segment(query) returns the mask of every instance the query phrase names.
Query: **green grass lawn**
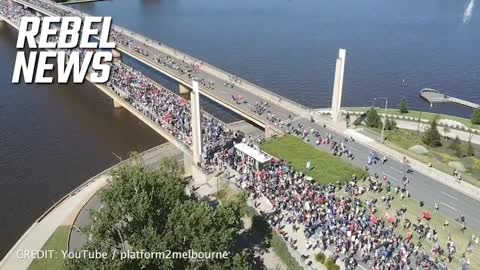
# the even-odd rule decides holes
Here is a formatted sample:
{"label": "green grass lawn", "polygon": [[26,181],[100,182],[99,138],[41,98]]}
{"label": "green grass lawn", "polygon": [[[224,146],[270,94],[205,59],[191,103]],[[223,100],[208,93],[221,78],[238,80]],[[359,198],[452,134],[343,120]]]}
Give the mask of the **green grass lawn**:
{"label": "green grass lawn", "polygon": [[[407,230],[403,228],[403,222],[406,218],[415,223],[418,216],[422,218],[422,212],[427,211],[432,214],[432,218],[430,221],[422,220],[423,224],[427,223],[438,232],[439,238],[439,242],[444,249],[445,249],[449,233],[457,248],[457,252],[452,263],[448,264],[447,263],[448,269],[460,269],[460,259],[463,252],[465,252],[470,237],[474,234],[478,237],[478,232],[469,229],[464,233],[460,232],[461,225],[453,219],[447,218],[443,215],[434,211],[433,206],[428,206],[420,207],[419,202],[412,198],[408,198],[400,199],[400,195],[396,195],[395,198],[391,204],[391,208],[387,209],[384,203],[382,202],[381,197],[387,195],[386,191],[379,193],[368,192],[361,195],[360,198],[364,201],[368,199],[370,200],[374,198],[378,199],[378,211],[377,216],[384,218],[386,213],[394,215],[396,210],[406,206],[407,212],[402,218],[398,226],[395,230],[397,234],[404,236],[407,234]],[[480,256],[478,256],[478,248],[474,249],[474,253],[467,253],[467,257],[469,257],[471,261],[471,269],[480,269]],[[434,242],[424,239],[422,242],[424,249],[430,254]],[[413,234],[414,243],[418,242],[418,234],[413,231],[413,227],[409,229]],[[448,220],[450,225],[445,229],[443,229],[443,224],[446,219]],[[468,225],[468,216],[467,218],[467,227]],[[443,207],[440,203],[439,207]]]}
{"label": "green grass lawn", "polygon": [[[471,123],[470,119],[459,117],[449,115],[433,113],[429,112],[424,112],[409,110],[409,113],[400,113],[399,109],[387,109],[387,115],[400,115],[410,117],[417,119],[419,118],[431,121],[436,117],[439,117],[439,119],[447,119],[456,121],[461,123],[468,127],[470,127],[472,123]],[[356,112],[365,112],[371,108],[369,107],[352,107],[350,108],[345,108],[346,110]],[[385,109],[376,107],[375,108],[379,114],[383,114]],[[473,125],[473,129],[480,129],[480,125]]]}
{"label": "green grass lawn", "polygon": [[[426,164],[431,163],[433,167],[451,175],[453,168],[448,165],[449,162],[453,161],[462,163],[467,171],[461,172],[462,176],[462,179],[476,186],[480,186],[480,157],[480,146],[473,145],[476,150],[476,156],[472,157],[462,157],[460,158],[454,155],[454,151],[448,147],[450,146],[451,140],[442,140],[442,147],[430,147],[425,145],[422,141],[422,133],[417,134],[415,131],[397,129],[393,131],[386,131],[385,139],[385,144],[394,149]],[[420,154],[407,150],[411,147],[416,145],[421,145],[427,148],[429,152],[425,154]],[[380,130],[374,129],[367,129],[368,136],[379,136]],[[462,142],[462,146],[466,149],[466,143]]]}
{"label": "green grass lawn", "polygon": [[61,270],[65,269],[64,261],[62,251],[67,250],[67,244],[68,238],[70,231],[71,226],[63,226],[59,226],[51,236],[42,248],[44,250],[57,250],[55,258],[41,259],[35,259],[29,267],[28,270]]}
{"label": "green grass lawn", "polygon": [[[262,150],[278,158],[288,161],[297,171],[301,171],[312,177],[318,183],[323,184],[334,183],[338,181],[342,182],[351,180],[353,174],[362,177],[367,175],[367,172],[362,169],[355,167],[347,162],[324,151],[320,150],[298,138],[292,135],[288,135],[268,141],[261,146]],[[306,165],[307,161],[311,161],[312,170],[306,169]]]}

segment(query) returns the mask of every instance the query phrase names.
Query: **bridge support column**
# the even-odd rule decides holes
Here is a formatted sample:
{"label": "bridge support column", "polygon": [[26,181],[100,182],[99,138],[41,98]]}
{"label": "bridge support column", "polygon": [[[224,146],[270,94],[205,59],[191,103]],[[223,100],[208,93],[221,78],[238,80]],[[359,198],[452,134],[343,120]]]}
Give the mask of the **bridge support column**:
{"label": "bridge support column", "polygon": [[120,60],[121,58],[121,54],[118,50],[114,49],[112,49],[112,55],[114,60]]}
{"label": "bridge support column", "polygon": [[192,136],[192,142],[193,162],[197,165],[201,166],[201,157],[202,153],[201,151],[202,147],[201,142],[202,142],[201,137],[201,114],[200,103],[199,101],[200,97],[198,81],[194,80],[192,82],[193,89],[190,93],[191,114]]}
{"label": "bridge support column", "polygon": [[124,107],[118,102],[117,102],[114,98],[113,103],[115,109],[122,108]]}
{"label": "bridge support column", "polygon": [[343,88],[344,74],[346,51],[345,49],[339,49],[339,55],[336,61],[336,66],[333,91],[332,102],[331,114],[333,121],[337,123],[341,121],[341,104]]}
{"label": "bridge support column", "polygon": [[265,128],[265,139],[269,139],[274,136],[279,134],[273,129],[271,125],[267,125]]}
{"label": "bridge support column", "polygon": [[184,168],[184,172],[186,176],[192,176],[192,168],[194,165],[192,158],[188,155],[184,153],[183,158]]}
{"label": "bridge support column", "polygon": [[179,84],[179,90],[180,94],[188,94],[192,91],[191,90],[189,87],[182,85],[184,84]]}

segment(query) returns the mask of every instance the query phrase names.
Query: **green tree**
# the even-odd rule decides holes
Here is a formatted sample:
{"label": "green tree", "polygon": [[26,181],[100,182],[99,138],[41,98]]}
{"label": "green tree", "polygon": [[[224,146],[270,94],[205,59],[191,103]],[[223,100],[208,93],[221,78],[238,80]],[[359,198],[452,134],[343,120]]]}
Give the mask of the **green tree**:
{"label": "green tree", "polygon": [[474,124],[480,124],[480,108],[476,108],[473,113],[472,115],[471,122]]}
{"label": "green tree", "polygon": [[[234,202],[229,201],[215,210],[204,202],[187,201],[182,204],[178,204],[172,211],[167,223],[167,233],[165,238],[169,246],[172,251],[183,251],[191,249],[197,251],[226,251],[230,250],[231,243],[236,237],[242,226],[241,215],[241,207]],[[217,260],[201,260],[188,263],[196,269],[211,269],[220,262]],[[176,269],[184,269],[187,262],[179,260],[175,260],[174,264]],[[221,263],[229,263],[225,261]]]}
{"label": "green tree", "polygon": [[372,107],[367,113],[366,122],[367,127],[380,128],[382,127],[382,122],[380,117],[378,113],[375,108]]}
{"label": "green tree", "polygon": [[437,117],[435,117],[432,121],[430,126],[425,132],[422,139],[425,144],[429,146],[436,147],[442,146],[441,137],[437,127],[438,126],[437,121]]}
{"label": "green tree", "polygon": [[455,151],[455,155],[458,157],[462,157],[463,155],[463,151],[461,143],[461,141],[457,135],[456,138],[450,143],[449,148]]}
{"label": "green tree", "polygon": [[384,126],[385,130],[391,130],[391,127],[389,118],[386,118],[385,121]]}
{"label": "green tree", "polygon": [[475,149],[472,144],[470,140],[467,145],[467,149],[466,154],[469,156],[475,156]]}
{"label": "green tree", "polygon": [[[164,160],[157,171],[150,172],[139,166],[122,167],[114,171],[108,186],[101,191],[100,196],[102,207],[92,212],[91,216],[92,224],[82,229],[83,234],[90,236],[83,250],[105,252],[110,255],[108,260],[82,258],[78,259],[68,259],[66,265],[68,270],[95,270],[99,269],[114,270],[147,269],[145,270],[178,269],[250,269],[242,255],[231,256],[226,259],[198,260],[160,258],[138,259],[120,259],[119,254],[123,251],[186,251],[190,250],[206,252],[231,251],[234,239],[238,234],[241,227],[240,214],[242,210],[241,206],[235,201],[223,204],[216,208],[188,197],[185,193],[186,182],[183,177],[183,170],[175,160]],[[112,254],[118,254],[112,260]]]}
{"label": "green tree", "polygon": [[393,130],[397,128],[397,122],[395,120],[391,119],[390,122],[391,130]]}
{"label": "green tree", "polygon": [[347,127],[348,127],[350,123],[351,117],[349,112],[347,112],[345,118]]}
{"label": "green tree", "polygon": [[397,124],[395,120],[387,118],[385,121],[385,130],[394,130],[396,128]]}
{"label": "green tree", "polygon": [[409,112],[408,105],[408,101],[404,98],[403,98],[400,103],[400,113],[407,113]]}

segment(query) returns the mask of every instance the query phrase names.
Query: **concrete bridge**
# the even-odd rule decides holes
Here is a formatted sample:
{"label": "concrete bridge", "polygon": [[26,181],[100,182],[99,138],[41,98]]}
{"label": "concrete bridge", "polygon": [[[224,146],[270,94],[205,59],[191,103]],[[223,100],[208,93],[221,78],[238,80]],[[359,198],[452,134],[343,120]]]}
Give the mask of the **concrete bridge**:
{"label": "concrete bridge", "polygon": [[[320,113],[316,112],[246,81],[236,78],[232,81],[229,73],[217,69],[209,65],[138,34],[130,32],[115,25],[117,48],[124,53],[129,55],[154,68],[178,82],[181,91],[190,91],[192,96],[194,87],[191,76],[181,72],[172,65],[165,65],[155,60],[155,56],[168,57],[175,61],[175,65],[194,64],[199,64],[198,72],[193,74],[193,77],[214,81],[214,88],[208,85],[200,85],[199,93],[223,105],[228,109],[232,110],[262,127],[266,129],[266,135],[282,132],[281,125],[276,122],[274,126],[265,114],[260,115],[252,111],[256,101],[265,101],[271,104],[269,110],[282,120],[286,120],[293,125],[302,125],[305,130],[316,129],[333,136],[338,142],[346,137],[354,136],[357,141],[350,143],[351,149],[356,158],[348,161],[360,167],[365,165],[368,154],[373,150],[391,158],[387,166],[375,168],[379,175],[389,175],[395,184],[401,182],[403,165],[402,160],[403,155],[371,140],[367,140],[358,134],[322,117]],[[472,227],[480,229],[480,219],[476,218],[476,212],[480,204],[478,200],[480,193],[478,189],[466,183],[459,185],[454,184],[451,176],[430,168],[420,162],[413,160],[411,164],[414,169],[416,181],[411,182],[413,196],[431,205],[435,202],[440,202],[445,199],[442,194],[447,193],[459,199],[448,203],[455,209],[460,209],[470,217]],[[34,11],[51,16],[73,16],[83,15],[76,11],[72,13],[71,9],[54,3],[41,0],[13,0]],[[335,83],[333,92],[338,94],[337,100],[332,103],[332,110],[339,110],[341,103],[341,92],[343,76],[343,68],[345,64],[345,52],[340,51],[337,61]],[[440,211],[453,217],[459,214],[456,210],[445,208]],[[231,99],[231,95],[241,95],[246,102],[235,102]],[[326,130],[323,123],[329,123]],[[192,152],[191,156],[197,156]],[[371,173],[375,172],[372,167]]]}
{"label": "concrete bridge", "polygon": [[[116,108],[122,108],[127,110],[167,140],[184,154],[183,158],[186,172],[188,174],[196,177],[200,179],[206,179],[210,176],[199,166],[202,162],[201,157],[201,143],[200,116],[202,115],[219,123],[232,130],[236,130],[235,129],[204,111],[198,112],[193,112],[199,110],[198,92],[194,91],[190,91],[190,95],[191,101],[190,105],[192,118],[197,118],[197,122],[192,120],[192,145],[187,145],[162,126],[154,121],[136,108],[121,96],[113,91],[105,84],[91,83],[113,100],[113,106]],[[0,13],[0,22],[4,21],[5,22],[14,28],[18,30],[20,20],[17,18],[9,18]],[[156,82],[146,77],[145,76],[146,82],[158,88],[169,92],[174,95],[176,94]],[[128,67],[120,62],[115,63],[121,66]],[[89,76],[87,75],[86,79],[91,82]],[[122,93],[122,89],[115,89]],[[196,84],[194,81],[192,84]]]}
{"label": "concrete bridge", "polygon": [[[137,33],[130,31],[119,26],[113,24],[110,38],[116,42],[117,50],[151,67],[179,83],[180,93],[186,93],[192,90],[191,76],[173,67],[192,65],[199,66],[198,73],[192,74],[201,81],[214,83],[213,89],[201,84],[199,86],[200,93],[206,97],[249,120],[263,128],[268,129],[274,133],[281,133],[282,131],[265,118],[253,112],[255,102],[245,104],[236,102],[232,98],[232,96],[240,96],[242,100],[257,101],[265,101],[270,103],[271,110],[275,115],[285,120],[289,115],[294,116],[311,117],[311,110],[304,106],[247,81],[239,78],[193,57]],[[37,0],[13,0],[35,12],[51,16],[62,16],[66,14],[84,17],[89,15],[51,1]],[[157,61],[157,59],[167,59],[167,57],[173,61],[172,65],[168,66]],[[236,81],[231,83],[231,79],[235,77]]]}

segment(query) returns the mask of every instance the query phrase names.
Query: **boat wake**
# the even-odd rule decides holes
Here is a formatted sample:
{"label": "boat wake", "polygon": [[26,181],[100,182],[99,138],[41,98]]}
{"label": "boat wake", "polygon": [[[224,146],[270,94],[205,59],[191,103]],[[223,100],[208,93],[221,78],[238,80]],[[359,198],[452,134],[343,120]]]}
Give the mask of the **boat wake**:
{"label": "boat wake", "polygon": [[473,9],[475,4],[475,0],[470,0],[470,1],[466,8],[464,12],[463,19],[463,23],[465,24],[469,22],[473,14]]}

